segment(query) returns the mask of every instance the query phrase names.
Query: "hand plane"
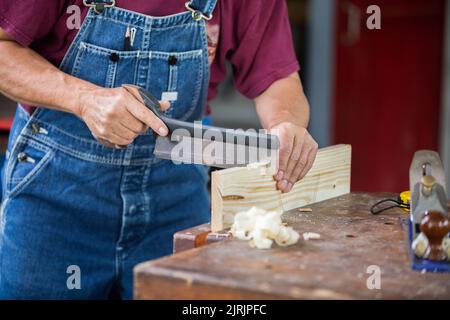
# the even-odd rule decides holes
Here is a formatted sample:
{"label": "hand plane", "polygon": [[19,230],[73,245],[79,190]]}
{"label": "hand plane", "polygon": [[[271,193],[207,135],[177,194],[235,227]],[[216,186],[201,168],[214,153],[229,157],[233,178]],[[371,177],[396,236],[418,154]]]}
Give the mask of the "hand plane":
{"label": "hand plane", "polygon": [[412,262],[412,268],[418,270],[450,272],[450,240],[449,236],[450,228],[450,222],[448,209],[446,192],[445,175],[441,160],[437,152],[423,150],[415,153],[410,169],[409,175],[411,195],[409,225],[409,239]]}
{"label": "hand plane", "polygon": [[240,130],[228,129],[204,125],[200,122],[192,123],[170,118],[163,113],[159,102],[153,95],[143,88],[132,85],[123,85],[123,87],[148,108],[165,123],[169,130],[167,137],[157,136],[154,151],[154,155],[159,158],[170,160],[176,163],[199,164],[223,168],[245,166],[251,163],[262,162],[276,164],[279,146],[278,136],[264,133],[259,133],[254,130]]}

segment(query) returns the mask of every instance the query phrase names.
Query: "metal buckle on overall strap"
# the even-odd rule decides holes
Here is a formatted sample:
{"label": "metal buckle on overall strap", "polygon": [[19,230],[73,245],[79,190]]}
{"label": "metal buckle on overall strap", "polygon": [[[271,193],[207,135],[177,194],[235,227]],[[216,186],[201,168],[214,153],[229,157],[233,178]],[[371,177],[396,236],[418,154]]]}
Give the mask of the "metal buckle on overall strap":
{"label": "metal buckle on overall strap", "polygon": [[83,4],[88,7],[92,7],[97,14],[99,14],[103,12],[105,8],[112,7],[114,7],[116,4],[116,0],[111,0],[108,2],[105,1],[105,2],[89,0],[83,0]]}
{"label": "metal buckle on overall strap", "polygon": [[204,15],[203,12],[200,11],[192,7],[192,1],[189,1],[185,3],[185,5],[186,9],[192,12],[192,16],[193,20],[198,21],[202,20],[202,19],[210,21],[208,20],[210,20],[214,17],[213,16],[211,13],[209,16]]}

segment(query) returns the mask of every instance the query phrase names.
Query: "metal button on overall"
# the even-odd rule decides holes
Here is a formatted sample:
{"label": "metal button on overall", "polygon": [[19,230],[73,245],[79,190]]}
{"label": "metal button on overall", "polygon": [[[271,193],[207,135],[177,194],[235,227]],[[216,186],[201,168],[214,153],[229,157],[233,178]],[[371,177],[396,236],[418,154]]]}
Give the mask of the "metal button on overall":
{"label": "metal button on overall", "polygon": [[97,14],[101,14],[104,10],[105,8],[105,4],[101,3],[99,3],[95,5],[94,9]]}
{"label": "metal button on overall", "polygon": [[26,153],[22,152],[20,152],[17,157],[17,158],[19,162],[23,162],[27,161],[28,156],[27,155]]}
{"label": "metal button on overall", "polygon": [[170,57],[169,55],[168,61],[169,65],[171,65],[172,66],[177,64],[178,60],[176,56],[171,55]]}
{"label": "metal button on overall", "polygon": [[109,57],[112,62],[118,62],[120,58],[118,54],[116,53],[111,53],[110,57]]}

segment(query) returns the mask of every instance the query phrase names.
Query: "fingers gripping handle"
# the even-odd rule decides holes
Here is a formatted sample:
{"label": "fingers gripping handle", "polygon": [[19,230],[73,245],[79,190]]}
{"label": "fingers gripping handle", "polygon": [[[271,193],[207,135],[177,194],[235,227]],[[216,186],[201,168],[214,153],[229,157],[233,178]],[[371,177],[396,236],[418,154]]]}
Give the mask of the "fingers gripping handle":
{"label": "fingers gripping handle", "polygon": [[159,118],[166,124],[172,137],[176,139],[177,135],[181,136],[195,137],[198,133],[199,128],[202,137],[209,136],[222,137],[222,141],[232,140],[237,144],[242,144],[247,146],[260,147],[271,149],[279,149],[279,141],[277,136],[268,134],[245,132],[237,132],[233,130],[203,125],[199,126],[198,124],[182,121],[170,118],[162,114],[161,106],[158,100],[153,95],[143,88],[137,86],[125,84],[123,87],[148,108]]}
{"label": "fingers gripping handle", "polygon": [[151,94],[146,90],[138,86],[128,84],[124,84],[122,87],[124,88],[131,94],[139,101],[152,111],[157,117],[161,118],[162,116],[161,110],[161,106],[158,100]]}

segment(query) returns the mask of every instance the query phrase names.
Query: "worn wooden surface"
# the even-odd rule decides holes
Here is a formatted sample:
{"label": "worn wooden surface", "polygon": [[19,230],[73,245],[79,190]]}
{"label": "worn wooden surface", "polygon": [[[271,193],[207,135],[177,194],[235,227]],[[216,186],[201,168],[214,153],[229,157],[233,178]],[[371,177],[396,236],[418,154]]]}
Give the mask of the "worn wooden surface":
{"label": "worn wooden surface", "polygon": [[[196,249],[186,251],[167,258],[141,264],[135,270],[135,298],[142,299],[261,299],[268,298],[301,299],[450,299],[450,274],[422,274],[410,269],[406,234],[404,230],[407,215],[402,209],[395,209],[378,216],[371,215],[368,209],[375,201],[394,195],[390,194],[350,194],[309,206],[314,210],[310,213],[303,213],[293,210],[285,215],[285,221],[299,232],[319,232],[322,236],[321,240],[300,241],[296,245],[285,248],[275,247],[270,250],[259,250],[250,248],[247,242],[232,240],[216,243]],[[367,268],[373,265],[379,266],[381,270],[381,290],[368,290],[366,283],[368,277]]]}
{"label": "worn wooden surface", "polygon": [[221,232],[211,232],[211,227],[209,223],[201,225],[175,233],[173,240],[173,253],[177,253],[191,249],[200,247],[209,244],[233,238],[229,232],[225,231]]}
{"label": "worn wooden surface", "polygon": [[258,167],[251,166],[247,167],[239,167],[215,171],[212,174],[211,193],[212,205],[211,229],[215,232],[228,228],[232,222],[235,214],[240,211],[245,211],[255,206],[267,210],[286,211],[349,193],[350,189],[351,151],[351,145],[336,145],[319,150],[312,168],[304,178],[295,184],[292,191],[284,194],[276,188],[276,183],[273,177],[275,169],[269,165]]}

